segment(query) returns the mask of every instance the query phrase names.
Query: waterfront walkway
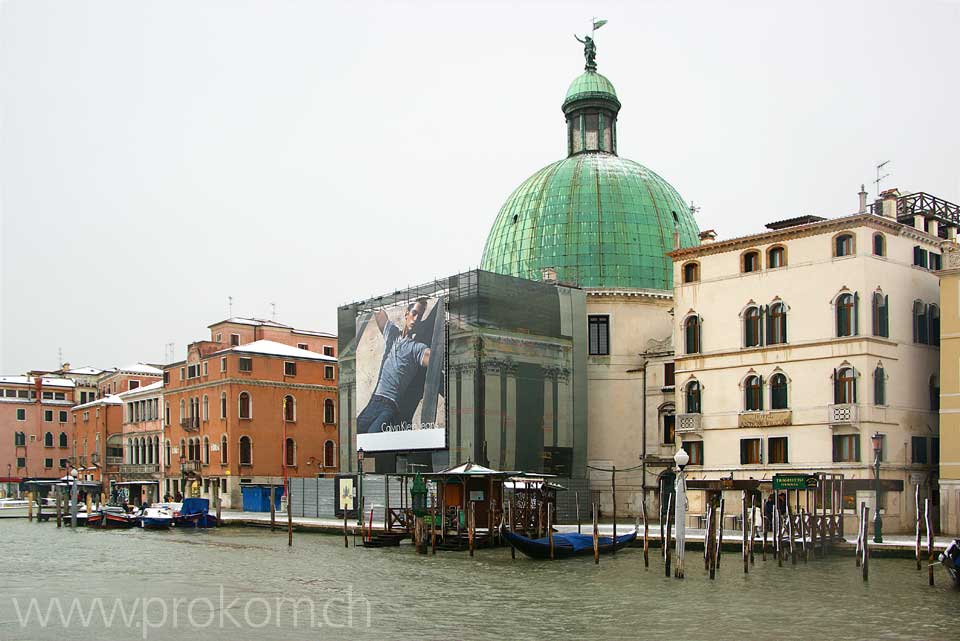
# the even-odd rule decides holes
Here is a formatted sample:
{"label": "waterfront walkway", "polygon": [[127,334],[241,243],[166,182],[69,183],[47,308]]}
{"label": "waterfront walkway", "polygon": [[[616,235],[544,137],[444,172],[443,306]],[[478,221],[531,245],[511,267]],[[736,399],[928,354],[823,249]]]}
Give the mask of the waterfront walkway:
{"label": "waterfront walkway", "polygon": [[[915,537],[911,535],[884,535],[884,543],[877,544],[870,540],[870,548],[883,555],[914,557]],[[295,531],[343,534],[344,521],[334,518],[292,517]],[[257,512],[223,511],[221,515],[225,525],[270,527],[270,514]],[[724,549],[739,549],[742,544],[742,530],[723,530]],[[686,528],[686,542],[702,546],[705,535],[705,529]],[[848,533],[849,540],[837,543],[834,549],[852,553],[856,547],[855,537],[856,523],[850,523],[854,533]],[[659,523],[651,523],[649,527],[649,540],[651,547],[659,547]],[[369,523],[359,527],[354,518],[347,522],[348,534],[360,536]],[[613,534],[613,523],[601,523],[598,528],[601,535],[609,536]],[[617,523],[617,534],[623,534],[632,530],[633,523]],[[278,512],[276,516],[276,528],[286,529],[286,515]],[[555,529],[560,532],[575,532],[578,526],[556,524]],[[952,537],[941,534],[936,539],[936,550],[942,549],[944,543]],[[384,532],[383,522],[373,524],[373,533]],[[591,533],[591,524],[582,524],[583,533]],[[642,525],[635,545],[642,546]],[[923,554],[926,549],[926,535],[921,540]],[[675,539],[675,528],[671,533]],[[758,536],[757,543],[763,539]]]}

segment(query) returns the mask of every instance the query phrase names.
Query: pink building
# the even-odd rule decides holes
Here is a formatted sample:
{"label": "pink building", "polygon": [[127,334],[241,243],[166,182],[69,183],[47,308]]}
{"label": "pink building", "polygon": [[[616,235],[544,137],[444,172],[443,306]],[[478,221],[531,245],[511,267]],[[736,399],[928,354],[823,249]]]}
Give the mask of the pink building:
{"label": "pink building", "polygon": [[58,478],[69,470],[71,452],[69,414],[74,402],[75,381],[64,378],[21,376],[2,376],[0,380],[0,491],[6,496],[16,495],[19,482],[29,478]]}

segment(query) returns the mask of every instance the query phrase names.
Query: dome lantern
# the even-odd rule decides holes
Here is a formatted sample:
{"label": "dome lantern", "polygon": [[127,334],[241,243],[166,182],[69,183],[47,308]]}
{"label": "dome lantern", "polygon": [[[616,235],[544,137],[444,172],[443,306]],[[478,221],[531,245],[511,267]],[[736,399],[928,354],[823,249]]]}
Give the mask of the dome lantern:
{"label": "dome lantern", "polygon": [[593,39],[586,35],[584,42],[585,48],[584,54],[587,61],[584,72],[571,83],[562,106],[567,122],[567,138],[568,156],[588,152],[602,152],[616,155],[616,119],[621,106],[612,83],[605,77],[598,73],[595,59],[596,49]]}

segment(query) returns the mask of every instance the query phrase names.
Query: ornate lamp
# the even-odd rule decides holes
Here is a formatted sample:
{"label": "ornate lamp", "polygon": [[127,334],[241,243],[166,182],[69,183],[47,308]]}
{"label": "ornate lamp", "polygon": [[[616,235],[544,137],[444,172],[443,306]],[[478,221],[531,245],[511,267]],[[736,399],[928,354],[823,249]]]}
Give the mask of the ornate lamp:
{"label": "ornate lamp", "polygon": [[419,472],[417,471],[410,491],[412,499],[412,506],[414,515],[418,517],[424,517],[427,513],[427,487]]}
{"label": "ornate lamp", "polygon": [[686,451],[681,447],[675,454],[673,458],[675,463],[681,472],[689,462],[690,457]]}

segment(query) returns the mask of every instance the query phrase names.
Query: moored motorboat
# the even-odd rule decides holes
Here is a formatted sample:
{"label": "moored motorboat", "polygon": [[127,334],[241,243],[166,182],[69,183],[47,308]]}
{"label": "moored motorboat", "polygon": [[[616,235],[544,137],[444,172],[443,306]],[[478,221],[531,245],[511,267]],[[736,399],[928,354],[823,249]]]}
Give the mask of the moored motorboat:
{"label": "moored motorboat", "polygon": [[951,578],[955,586],[960,587],[960,539],[954,539],[944,550],[939,556],[939,560]]}
{"label": "moored motorboat", "polygon": [[143,508],[137,517],[142,528],[147,529],[166,529],[171,527],[174,522],[174,511],[170,508],[164,505],[159,505],[155,506],[147,506]]}
{"label": "moored motorboat", "polygon": [[183,502],[179,509],[175,514],[174,519],[175,524],[179,527],[189,527],[210,528],[215,527],[219,524],[216,516],[209,513],[209,500],[201,498],[186,498]]}
{"label": "moored motorboat", "polygon": [[87,525],[92,527],[109,528],[130,528],[137,524],[137,515],[130,514],[122,507],[106,505],[100,510],[89,515],[87,519]]}
{"label": "moored motorboat", "polygon": [[[29,514],[29,501],[25,499],[0,499],[0,518],[26,518]],[[41,513],[41,509],[56,509],[56,504],[53,498],[41,498],[38,504],[35,500],[32,511],[34,515]]]}
{"label": "moored motorboat", "polygon": [[[573,556],[593,554],[593,536],[588,534],[568,533],[555,533],[553,537],[553,558],[565,558]],[[503,535],[509,544],[531,558],[544,559],[550,559],[550,541],[548,537],[533,539],[505,529]],[[630,544],[636,539],[638,531],[634,530],[627,534],[617,536],[615,541],[612,536],[598,536],[598,552],[604,554],[618,550]]]}

